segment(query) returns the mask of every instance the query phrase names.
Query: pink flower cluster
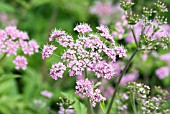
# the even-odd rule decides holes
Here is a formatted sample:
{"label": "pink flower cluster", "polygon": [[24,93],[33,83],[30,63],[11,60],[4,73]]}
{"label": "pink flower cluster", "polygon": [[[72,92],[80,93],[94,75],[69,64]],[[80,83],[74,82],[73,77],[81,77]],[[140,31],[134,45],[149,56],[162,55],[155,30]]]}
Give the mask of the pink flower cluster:
{"label": "pink flower cluster", "polygon": [[16,19],[10,17],[12,16],[7,13],[3,12],[1,12],[0,15],[0,23],[1,23],[5,26],[16,26],[18,23]]}
{"label": "pink flower cluster", "polygon": [[75,31],[76,31],[83,34],[87,33],[92,31],[92,30],[88,24],[84,23],[85,24],[80,24],[75,27],[74,30]]}
{"label": "pink flower cluster", "polygon": [[[100,35],[97,35],[89,33],[88,35],[81,35],[77,36],[80,37],[74,42],[72,37],[67,35],[66,32],[59,30],[54,30],[51,35],[49,39],[54,39],[50,41],[56,41],[61,45],[64,47],[68,47],[63,54],[61,58],[61,59],[67,63],[66,67],[70,68],[69,72],[70,76],[76,76],[83,75],[84,69],[86,69],[93,72],[97,75],[98,78],[102,77],[107,79],[111,79],[115,73],[115,71],[114,67],[105,61],[104,63],[104,59],[105,60],[101,55],[101,54],[108,58],[108,60],[110,60],[114,62],[116,62],[116,56],[121,57],[126,57],[126,51],[123,46],[116,46],[114,42],[114,40],[111,36],[107,27],[103,26],[98,26],[100,27],[96,27],[99,32]],[[52,45],[48,46],[49,45],[45,45],[43,49],[42,57],[43,59],[48,57],[51,56],[56,47]],[[74,29],[83,34],[92,30],[89,25],[84,23],[84,24],[77,25]],[[56,69],[60,67],[55,67],[55,71],[54,68],[54,64],[51,69],[50,74],[54,79],[59,79],[56,77],[63,77],[60,75],[64,73],[63,72],[58,74],[58,70],[61,71],[61,69]],[[110,45],[106,45],[100,38],[104,38],[106,43],[107,42],[111,44]],[[53,72],[56,72],[57,70],[57,75]],[[65,66],[63,70],[62,68],[62,72],[65,68]],[[87,32],[82,32],[82,31],[86,31]],[[82,25],[81,26],[81,27],[78,26]],[[62,45],[65,44],[67,45]]]}
{"label": "pink flower cluster", "polygon": [[[65,31],[58,30],[54,30],[51,35],[49,39],[50,42],[55,42],[55,41],[59,43],[61,46],[66,47],[64,52],[61,56],[63,63],[61,62],[52,65],[52,67],[50,70],[50,75],[53,79],[57,80],[58,78],[62,78],[65,70],[68,68],[69,76],[85,77],[85,75],[84,74],[93,72],[97,77],[98,78],[104,78],[109,80],[114,76],[116,72],[114,64],[118,58],[126,57],[126,51],[123,46],[117,46],[107,27],[102,25],[95,28],[100,32],[94,33],[96,34],[92,33],[92,29],[88,24],[84,23],[79,25],[78,25],[73,29],[75,30],[79,33],[78,38],[75,42],[72,37],[73,36],[68,35]],[[99,89],[94,89],[91,82],[86,78],[86,80],[84,80],[80,79],[77,83],[76,90],[76,94],[79,94],[82,98],[87,97],[89,97],[91,102],[92,102],[93,106],[95,106],[97,102],[103,101],[106,99],[99,93],[101,93]],[[56,48],[53,43],[52,44],[54,45],[45,45],[43,49],[42,57],[43,59],[51,56]]]}
{"label": "pink flower cluster", "polygon": [[53,53],[53,51],[57,48],[53,45],[44,45],[42,53],[42,59],[44,59],[50,57]]}
{"label": "pink flower cluster", "polygon": [[127,29],[128,23],[127,19],[126,21],[126,17],[127,16],[123,15],[120,20],[121,21],[116,22],[114,31],[112,32],[112,36],[115,37],[117,37],[120,41],[122,39],[124,34],[125,34],[125,29]]}
{"label": "pink flower cluster", "polygon": [[166,66],[162,67],[160,67],[160,68],[156,70],[156,74],[160,80],[161,79],[162,79],[168,76],[170,72],[170,68]]}
{"label": "pink flower cluster", "polygon": [[161,61],[162,60],[168,65],[164,66],[163,66],[157,69],[155,73],[156,73],[156,74],[159,79],[163,79],[168,76],[170,75],[170,53],[167,53],[160,56]]}
{"label": "pink flower cluster", "polygon": [[62,78],[63,76],[63,74],[66,69],[66,66],[62,63],[60,62],[56,64],[53,64],[51,69],[50,70],[50,74],[53,79],[56,80],[59,78]]}
{"label": "pink flower cluster", "polygon": [[90,7],[90,13],[95,14],[99,19],[99,23],[102,24],[106,25],[114,22],[118,20],[119,20],[120,16],[121,17],[123,13],[123,11],[118,4],[112,5],[113,3],[112,4],[111,0],[105,1],[104,2],[101,0],[97,1],[96,1],[93,6]]}
{"label": "pink flower cluster", "polygon": [[26,58],[23,56],[18,56],[14,59],[16,60],[13,60],[13,63],[17,66],[15,67],[18,71],[19,68],[23,68],[21,69],[25,70],[28,63]]}
{"label": "pink flower cluster", "polygon": [[24,54],[30,55],[30,56],[34,54],[34,52],[38,52],[39,46],[34,40],[30,40],[28,35],[27,32],[22,31],[18,30],[15,26],[10,26],[6,27],[3,31],[3,29],[0,30],[0,55],[2,54],[6,54],[8,56],[14,55],[17,56],[15,60],[12,62],[16,65],[16,69],[17,69],[21,68],[25,70],[28,63],[27,64],[27,59],[23,56],[19,56],[17,52],[18,49],[21,48]]}
{"label": "pink flower cluster", "polygon": [[75,83],[77,84],[76,87],[76,92],[75,93],[80,95],[80,97],[85,98],[85,97],[89,97],[90,98],[90,102],[91,102],[93,107],[97,106],[96,105],[96,103],[98,103],[102,101],[104,101],[107,99],[101,95],[101,91],[99,89],[95,89],[94,91],[94,89],[91,82],[86,78],[85,80],[79,80]]}
{"label": "pink flower cluster", "polygon": [[43,97],[51,98],[53,95],[54,94],[46,90],[42,91],[41,90],[41,95],[45,96]]}

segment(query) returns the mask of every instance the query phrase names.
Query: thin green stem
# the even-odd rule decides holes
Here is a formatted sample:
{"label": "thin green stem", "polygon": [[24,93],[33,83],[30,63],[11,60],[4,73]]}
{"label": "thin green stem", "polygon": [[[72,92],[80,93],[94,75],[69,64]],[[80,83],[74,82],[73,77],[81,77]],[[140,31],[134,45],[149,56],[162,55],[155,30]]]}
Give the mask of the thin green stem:
{"label": "thin green stem", "polygon": [[139,114],[137,112],[135,100],[135,94],[133,92],[132,96],[131,100],[132,98],[132,106],[135,114]]}
{"label": "thin green stem", "polygon": [[[90,114],[94,114],[94,111],[89,98],[88,100],[87,98],[87,102],[89,106]],[[87,75],[87,69],[85,67],[84,72],[84,79],[88,78]]]}
{"label": "thin green stem", "polygon": [[137,40],[134,30],[134,28],[131,28],[132,33],[135,41],[135,43],[137,47],[139,46]]}
{"label": "thin green stem", "polygon": [[130,94],[130,100],[132,107],[132,108],[135,113],[136,114],[136,110],[134,104],[133,96],[134,95]]}
{"label": "thin green stem", "polygon": [[120,76],[116,85],[115,90],[112,96],[111,101],[108,108],[107,113],[108,114],[109,114],[114,100],[116,96],[116,94],[118,90],[121,80],[123,76],[126,72],[126,71],[128,68],[132,60],[139,50],[138,51],[138,47],[133,53],[130,58],[126,64],[126,65],[123,70]]}
{"label": "thin green stem", "polygon": [[0,60],[0,63],[4,60],[7,54],[5,53]]}
{"label": "thin green stem", "polygon": [[84,79],[88,78],[87,77],[87,69],[85,67],[84,72]]}
{"label": "thin green stem", "polygon": [[94,111],[91,103],[90,100],[88,100],[90,108],[90,110],[91,114],[94,114]]}

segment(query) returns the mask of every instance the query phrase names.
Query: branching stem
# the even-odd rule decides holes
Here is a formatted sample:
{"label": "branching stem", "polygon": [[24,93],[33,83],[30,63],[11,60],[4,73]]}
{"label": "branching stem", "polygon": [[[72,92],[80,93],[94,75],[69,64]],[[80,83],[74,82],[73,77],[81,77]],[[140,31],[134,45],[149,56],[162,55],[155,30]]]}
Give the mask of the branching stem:
{"label": "branching stem", "polygon": [[115,90],[112,96],[111,101],[108,108],[107,113],[108,114],[109,114],[114,100],[116,96],[116,94],[118,90],[121,80],[123,76],[126,72],[126,71],[128,68],[132,60],[139,50],[138,51],[138,47],[133,53],[130,58],[126,64],[126,65],[123,70],[120,76],[116,85]]}

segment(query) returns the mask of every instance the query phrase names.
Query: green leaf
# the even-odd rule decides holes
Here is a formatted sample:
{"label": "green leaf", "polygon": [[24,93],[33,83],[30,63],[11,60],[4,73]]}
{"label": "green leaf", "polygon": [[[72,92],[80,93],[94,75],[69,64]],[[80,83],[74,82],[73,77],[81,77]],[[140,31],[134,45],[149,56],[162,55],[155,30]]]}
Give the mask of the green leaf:
{"label": "green leaf", "polygon": [[106,109],[105,104],[104,102],[100,102],[100,106],[103,112],[106,113]]}
{"label": "green leaf", "polygon": [[0,83],[4,82],[11,79],[17,78],[21,77],[19,75],[9,74],[5,74],[1,76],[0,77]]}
{"label": "green leaf", "polygon": [[83,104],[77,100],[74,105],[73,105],[75,110],[77,113],[78,114],[87,114],[87,107]]}
{"label": "green leaf", "polygon": [[97,82],[95,85],[95,87],[97,87],[102,84],[101,82]]}
{"label": "green leaf", "polygon": [[74,109],[76,113],[77,114],[87,114],[87,107],[82,103],[75,97],[73,96],[76,94],[72,93],[67,94],[69,93],[62,93],[62,95],[66,96],[68,99],[76,101],[75,102],[73,105]]}

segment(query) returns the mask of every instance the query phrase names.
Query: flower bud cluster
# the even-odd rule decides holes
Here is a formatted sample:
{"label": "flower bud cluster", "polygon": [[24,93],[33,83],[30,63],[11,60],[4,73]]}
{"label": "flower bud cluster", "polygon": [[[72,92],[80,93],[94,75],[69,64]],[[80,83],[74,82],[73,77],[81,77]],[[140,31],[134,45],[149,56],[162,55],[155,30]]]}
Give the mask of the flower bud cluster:
{"label": "flower bud cluster", "polygon": [[167,7],[164,3],[159,0],[154,4],[156,10],[159,12],[168,12],[168,8]]}
{"label": "flower bud cluster", "polygon": [[76,102],[74,100],[70,100],[66,97],[62,98],[63,97],[59,97],[59,102],[58,100],[57,105],[59,105],[59,109],[58,114],[65,114],[63,113],[70,114],[75,114],[75,111],[72,105]]}
{"label": "flower bud cluster", "polygon": [[129,91],[128,91],[130,95],[134,95],[132,99],[139,101],[137,102],[140,107],[141,105],[141,109],[137,109],[143,112],[143,114],[149,114],[153,113],[155,114],[160,113],[162,114],[164,112],[169,112],[169,110],[168,110],[164,107],[164,103],[166,103],[165,98],[167,95],[168,97],[168,92],[165,90],[163,90],[159,87],[155,87],[153,91],[155,92],[154,95],[155,96],[150,96],[149,93],[150,89],[149,86],[147,86],[143,84],[132,82],[128,84],[128,87]]}
{"label": "flower bud cluster", "polygon": [[131,8],[131,7],[135,4],[127,0],[123,1],[124,0],[120,1],[120,5],[122,9],[127,10]]}
{"label": "flower bud cluster", "polygon": [[30,56],[34,54],[34,52],[38,52],[39,46],[34,40],[30,40],[28,35],[27,32],[22,31],[18,30],[15,26],[9,26],[4,29],[1,29],[0,32],[0,55],[4,55],[2,54],[9,56],[13,55],[17,57],[16,58],[13,62],[16,66],[16,69],[22,68],[24,71],[26,68],[27,63],[28,65],[27,60],[24,56],[19,56],[17,52],[17,49],[18,51],[21,47],[23,53]]}
{"label": "flower bud cluster", "polygon": [[146,99],[147,97],[148,94],[149,96],[150,88],[150,87],[143,84],[134,82],[130,82],[127,87],[128,87],[128,88],[130,92],[130,93],[134,93],[137,97],[137,98]]}

